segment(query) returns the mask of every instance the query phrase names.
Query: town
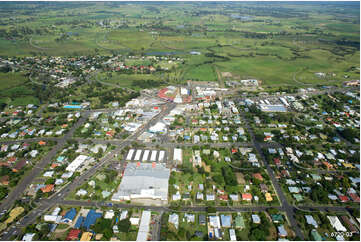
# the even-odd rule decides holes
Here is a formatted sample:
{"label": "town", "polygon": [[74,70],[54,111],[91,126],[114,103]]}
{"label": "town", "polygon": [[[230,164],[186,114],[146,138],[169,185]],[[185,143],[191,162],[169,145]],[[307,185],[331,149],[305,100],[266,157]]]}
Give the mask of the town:
{"label": "town", "polygon": [[[232,96],[229,89],[190,80],[186,86],[169,86],[159,89],[143,89],[138,96],[127,101],[123,107],[113,100],[107,108],[92,110],[92,101],[82,99],[80,103],[57,103],[40,106],[32,105],[9,107],[2,111],[1,150],[2,238],[16,238],[26,240],[58,239],[65,240],[127,240],[168,239],[173,240],[210,239],[241,240],[307,239],[320,240],[324,238],[351,239],[358,235],[358,212],[360,183],[359,174],[359,91],[346,83],[342,88],[327,87],[299,89],[297,93],[284,93]],[[341,205],[349,204],[348,209]],[[337,232],[348,232],[342,235]]]}
{"label": "town", "polygon": [[[351,4],[267,3],[264,7],[253,3],[130,3],[126,2],[66,3],[0,3],[0,57],[0,241],[191,241],[272,241],[281,240],[304,241],[360,241],[360,82],[359,41],[359,10]],[[45,22],[40,24],[32,10]]]}

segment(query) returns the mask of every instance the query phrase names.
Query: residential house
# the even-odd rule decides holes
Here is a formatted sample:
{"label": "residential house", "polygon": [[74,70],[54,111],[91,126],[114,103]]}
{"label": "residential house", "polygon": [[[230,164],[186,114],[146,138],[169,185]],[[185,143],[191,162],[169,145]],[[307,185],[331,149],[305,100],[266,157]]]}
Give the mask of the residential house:
{"label": "residential house", "polygon": [[288,234],[284,227],[284,225],[281,225],[277,227],[278,231],[278,235],[282,238],[287,237]]}
{"label": "residential house", "polygon": [[235,227],[240,229],[244,229],[245,227],[245,223],[243,217],[239,214],[238,214],[235,219]]}
{"label": "residential house", "polygon": [[306,221],[307,224],[312,225],[316,228],[318,228],[318,224],[317,223],[313,217],[312,215],[305,215]]}
{"label": "residential house", "polygon": [[259,215],[255,214],[252,214],[251,218],[252,216],[252,222],[256,224],[260,224],[261,223],[261,219],[260,219]]}
{"label": "residential house", "polygon": [[81,232],[81,230],[77,229],[71,229],[68,234],[66,238],[67,241],[78,240],[79,240]]}
{"label": "residential house", "polygon": [[338,218],[337,216],[327,216],[328,220],[329,220],[331,225],[336,231],[341,232],[346,232],[347,230],[342,224]]}
{"label": "residential house", "polygon": [[252,199],[252,195],[249,193],[242,193],[242,200],[247,201],[251,201]]}
{"label": "residential house", "polygon": [[224,214],[220,215],[222,227],[231,227],[232,216],[230,215],[222,215]]}

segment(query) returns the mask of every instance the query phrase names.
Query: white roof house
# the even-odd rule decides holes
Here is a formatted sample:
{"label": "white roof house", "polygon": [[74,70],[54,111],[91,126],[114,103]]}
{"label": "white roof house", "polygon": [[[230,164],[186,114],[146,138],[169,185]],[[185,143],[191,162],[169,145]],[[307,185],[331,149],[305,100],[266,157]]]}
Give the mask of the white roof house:
{"label": "white roof house", "polygon": [[126,219],[128,215],[128,211],[127,210],[123,210],[121,213],[119,220],[121,220]]}
{"label": "white roof house", "polygon": [[174,225],[177,230],[178,228],[179,222],[179,218],[178,214],[174,213],[170,215],[169,216],[169,223],[175,224]]}
{"label": "white roof house", "polygon": [[66,171],[68,171],[75,172],[88,158],[88,156],[83,155],[79,155],[76,159],[67,166]]}
{"label": "white roof house", "polygon": [[58,215],[60,213],[61,209],[60,207],[56,207],[51,214],[52,215]]}
{"label": "white roof house", "polygon": [[234,229],[229,229],[230,240],[233,241],[237,241],[235,231]]}
{"label": "white roof house", "polygon": [[149,211],[143,211],[142,213],[142,217],[141,219],[139,228],[136,241],[147,241],[149,229],[149,225],[151,217],[151,212]]}
{"label": "white roof house", "polygon": [[48,222],[52,222],[59,223],[61,221],[62,217],[63,216],[53,215],[44,215],[44,221]]}
{"label": "white roof house", "polygon": [[22,241],[32,241],[32,240],[35,235],[35,233],[27,233],[23,236]]}
{"label": "white roof house", "polygon": [[114,216],[115,215],[113,210],[109,210],[108,212],[107,210],[104,216],[105,219],[112,219]]}
{"label": "white roof house", "polygon": [[338,218],[337,216],[327,216],[327,217],[329,220],[332,227],[335,228],[336,231],[341,232],[339,231],[343,232],[346,232],[347,230],[342,224]]}
{"label": "white roof house", "polygon": [[180,92],[181,90],[181,95],[188,95],[188,90],[186,88],[182,87],[181,86]]}
{"label": "white roof house", "polygon": [[307,224],[313,225],[315,228],[318,228],[318,224],[317,223],[314,219],[312,215],[305,215],[306,220]]}
{"label": "white roof house", "polygon": [[135,217],[132,217],[128,220],[130,220],[131,225],[139,225],[139,223],[140,219]]}
{"label": "white roof house", "polygon": [[45,172],[43,176],[46,177],[52,177],[54,173],[54,171],[48,171],[46,172]]}
{"label": "white roof house", "polygon": [[174,149],[173,160],[178,162],[181,163],[182,163],[182,149],[176,148]]}
{"label": "white roof house", "polygon": [[216,228],[221,228],[220,217],[218,216],[209,216],[209,223],[211,227]]}
{"label": "white roof house", "polygon": [[170,174],[170,169],[166,168],[164,164],[158,163],[139,163],[141,164],[133,163],[128,163],[128,164],[124,172],[123,178],[117,192],[113,194],[112,200],[115,201],[127,200],[136,199],[159,199],[167,202],[168,194],[168,182]]}

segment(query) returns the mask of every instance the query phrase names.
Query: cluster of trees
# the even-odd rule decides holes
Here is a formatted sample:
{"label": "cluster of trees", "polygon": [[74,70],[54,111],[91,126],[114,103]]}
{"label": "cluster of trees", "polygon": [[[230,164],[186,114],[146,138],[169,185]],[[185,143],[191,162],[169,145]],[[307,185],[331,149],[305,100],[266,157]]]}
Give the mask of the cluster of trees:
{"label": "cluster of trees", "polygon": [[7,195],[9,191],[7,187],[1,186],[0,187],[0,200],[4,199]]}
{"label": "cluster of trees", "polygon": [[9,29],[0,29],[0,37],[8,39],[15,38],[21,38],[35,34],[38,35],[48,34],[52,32],[47,28],[31,28],[27,26],[20,26],[22,27],[18,27]]}
{"label": "cluster of trees", "polygon": [[[112,236],[113,238],[113,232],[112,228],[115,221],[110,219],[99,218],[93,226],[93,231],[96,233],[102,233],[103,235],[103,239],[108,240],[108,242]],[[131,231],[131,224],[128,217],[125,219],[118,222],[118,228],[120,232],[122,232],[127,233]]]}
{"label": "cluster of trees", "polygon": [[269,229],[271,225],[271,224],[267,218],[266,217],[264,213],[259,214],[259,215],[261,219],[261,223],[259,224],[252,223],[251,226],[251,228],[249,234],[249,238],[250,240],[259,241],[265,241],[267,237],[270,234]]}
{"label": "cluster of trees", "polygon": [[[12,187],[16,186],[18,182],[21,178],[21,177],[24,173],[24,169],[18,172],[13,172],[9,167],[5,166],[1,166],[0,169],[0,177],[8,175],[9,177],[9,186]],[[6,191],[8,189],[2,189],[2,191]],[[1,194],[0,196],[1,198]]]}
{"label": "cluster of trees", "polygon": [[354,139],[357,138],[359,139],[360,135],[360,130],[355,128],[348,127],[346,128],[341,131],[340,132],[341,136],[347,140],[351,142],[354,142]]}

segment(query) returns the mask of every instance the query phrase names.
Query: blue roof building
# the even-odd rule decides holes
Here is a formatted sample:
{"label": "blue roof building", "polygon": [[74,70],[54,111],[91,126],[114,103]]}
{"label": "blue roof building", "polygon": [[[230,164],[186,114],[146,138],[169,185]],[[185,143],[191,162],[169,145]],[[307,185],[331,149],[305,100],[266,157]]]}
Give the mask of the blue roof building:
{"label": "blue roof building", "polygon": [[85,229],[89,230],[90,226],[94,224],[95,224],[96,220],[102,216],[102,213],[96,213],[95,210],[90,210],[87,215],[83,224],[82,227],[87,228]]}
{"label": "blue roof building", "polygon": [[231,215],[222,215],[224,214],[220,215],[222,227],[231,227]]}
{"label": "blue roof building", "polygon": [[71,223],[74,219],[77,213],[75,208],[73,208],[69,210],[64,216],[62,221],[66,223]]}
{"label": "blue roof building", "polygon": [[84,219],[84,217],[83,216],[79,216],[78,220],[77,220],[75,225],[74,226],[75,229],[79,229],[83,223]]}

